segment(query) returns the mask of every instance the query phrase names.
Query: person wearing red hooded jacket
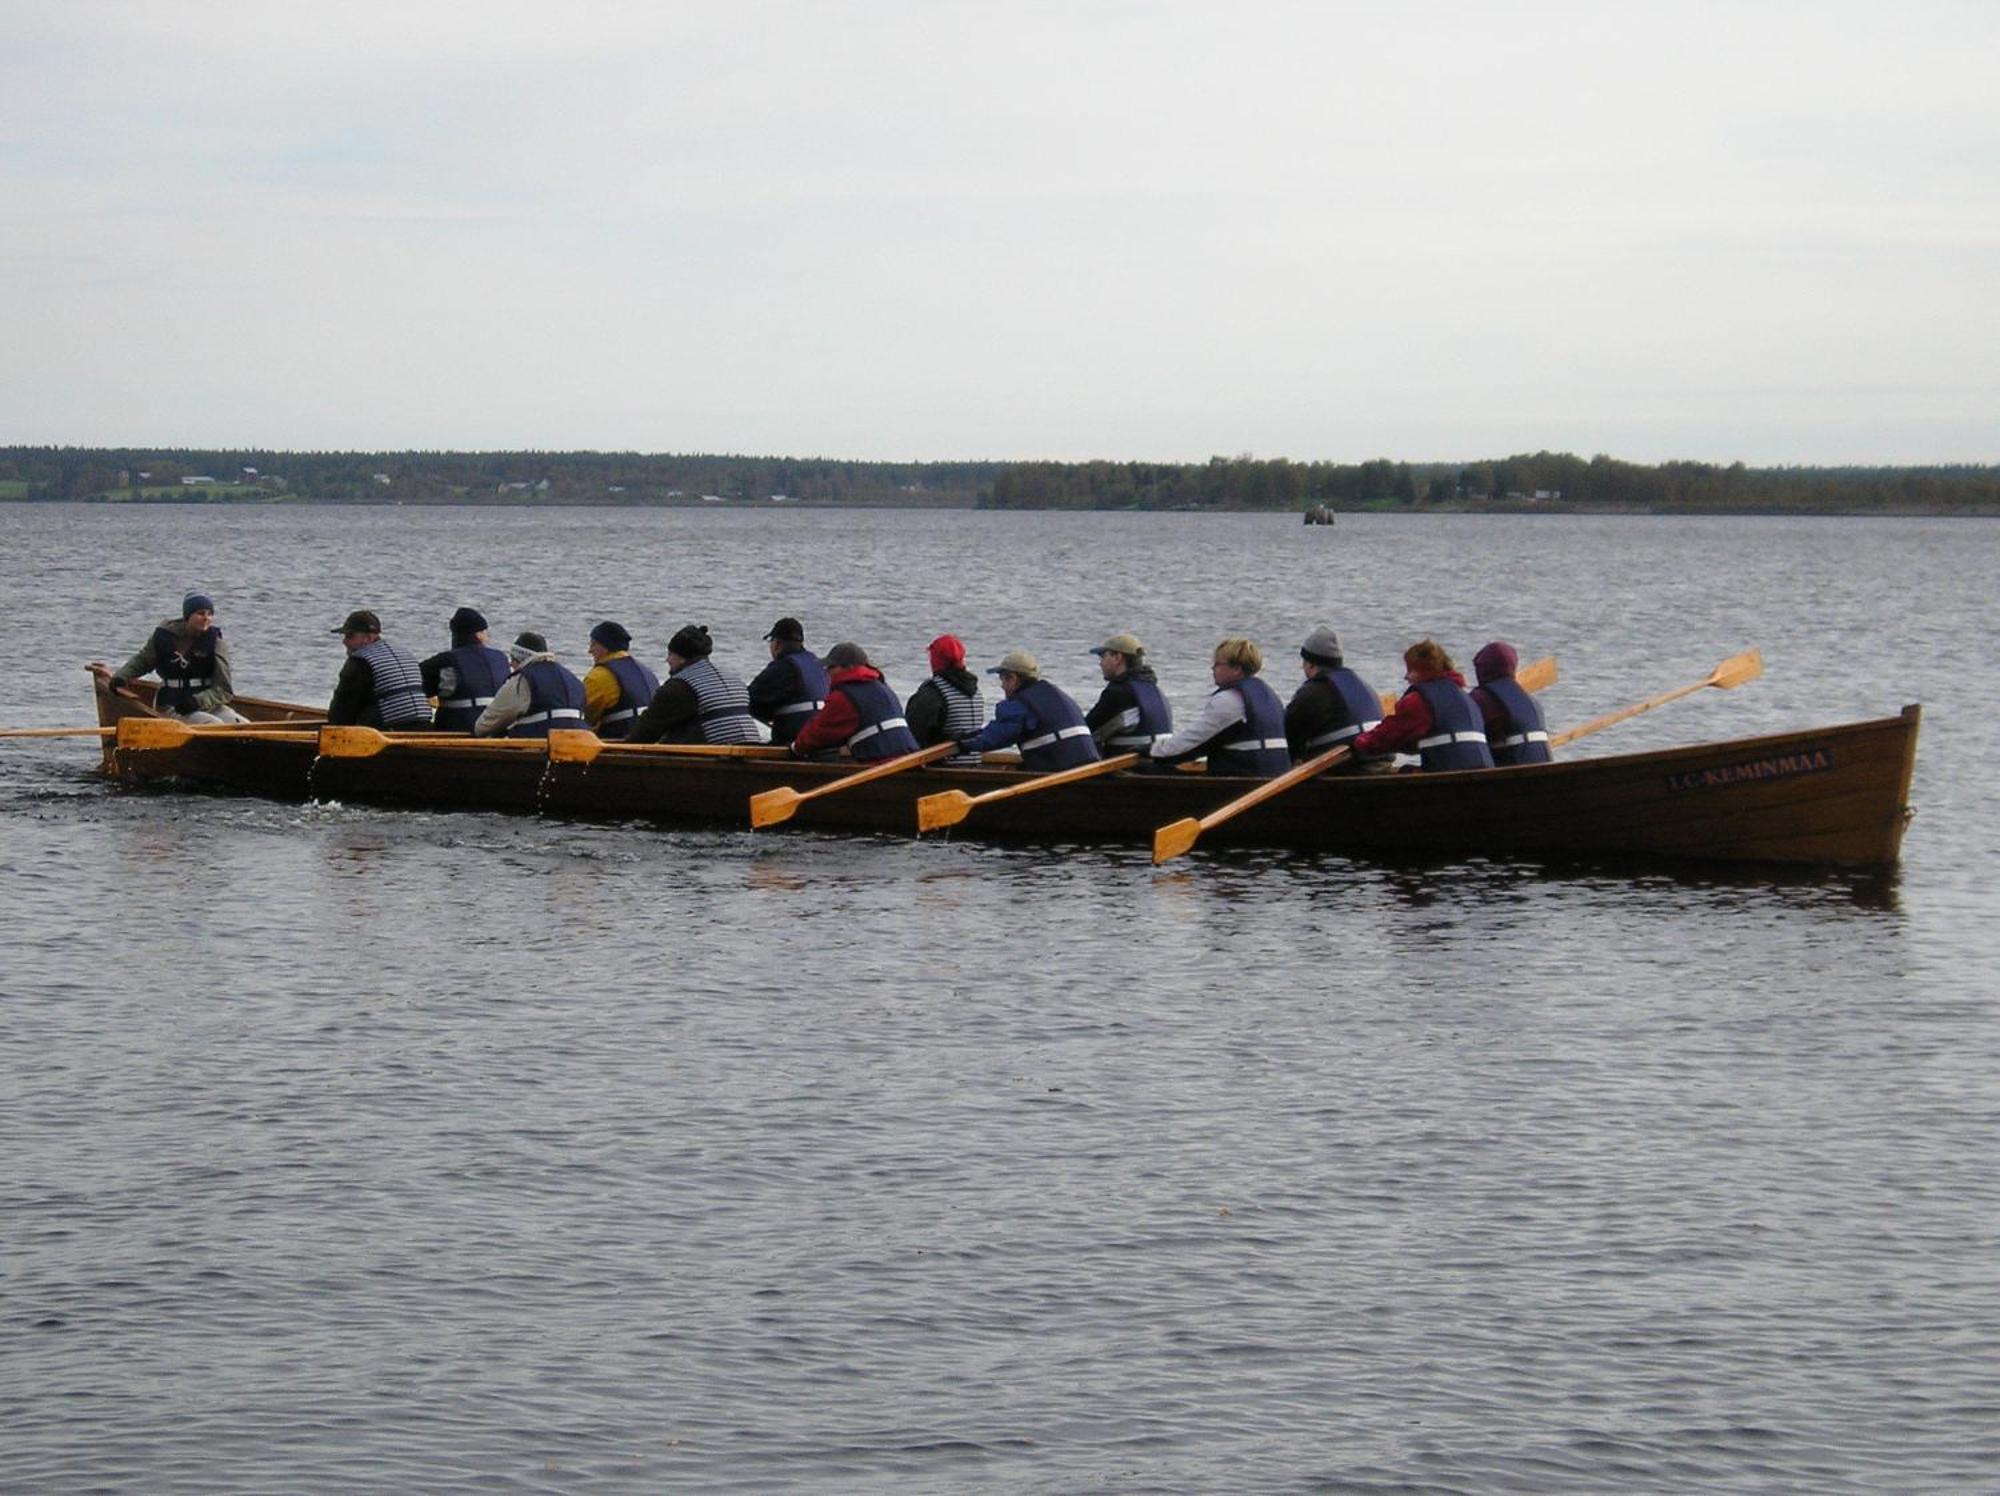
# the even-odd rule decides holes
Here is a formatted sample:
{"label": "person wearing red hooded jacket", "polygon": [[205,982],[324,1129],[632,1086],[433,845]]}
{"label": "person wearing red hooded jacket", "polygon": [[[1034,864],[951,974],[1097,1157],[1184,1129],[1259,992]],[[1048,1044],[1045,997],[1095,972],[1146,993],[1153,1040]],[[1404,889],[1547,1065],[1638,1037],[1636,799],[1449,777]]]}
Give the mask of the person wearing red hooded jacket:
{"label": "person wearing red hooded jacket", "polygon": [[1515,679],[1518,662],[1517,652],[1509,643],[1496,640],[1483,647],[1473,658],[1477,683],[1469,695],[1481,712],[1495,766],[1551,762],[1552,756],[1545,721],[1539,704]]}
{"label": "person wearing red hooded jacket", "polygon": [[1447,652],[1428,637],[1405,651],[1407,689],[1388,718],[1353,740],[1354,753],[1360,757],[1383,757],[1397,752],[1416,753],[1425,772],[1494,767],[1481,714]]}
{"label": "person wearing red hooded jacket", "polygon": [[795,757],[830,755],[844,748],[856,762],[871,762],[918,751],[919,746],[905,719],[901,703],[859,645],[842,641],[829,650],[823,662],[828,672],[828,692],[824,706],[804,724],[789,746]]}

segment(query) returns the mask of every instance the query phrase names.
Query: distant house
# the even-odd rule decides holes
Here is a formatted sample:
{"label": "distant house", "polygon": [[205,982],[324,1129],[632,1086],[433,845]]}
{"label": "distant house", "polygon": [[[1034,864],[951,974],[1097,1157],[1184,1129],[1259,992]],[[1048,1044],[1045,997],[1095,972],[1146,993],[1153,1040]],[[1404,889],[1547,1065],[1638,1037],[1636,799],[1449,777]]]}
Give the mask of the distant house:
{"label": "distant house", "polygon": [[244,479],[254,483],[259,477],[259,470],[253,466],[245,466],[241,468],[241,474]]}
{"label": "distant house", "polygon": [[214,477],[206,475],[183,475],[180,479],[181,484],[189,486],[196,485],[212,485],[217,481]]}
{"label": "distant house", "polygon": [[383,473],[375,473],[372,476],[374,482],[379,485],[388,486],[392,484],[394,480],[390,475]]}
{"label": "distant house", "polygon": [[607,492],[615,494],[626,492],[626,486],[613,484],[607,486]]}
{"label": "distant house", "polygon": [[1560,500],[1562,496],[1561,490],[1541,489],[1536,489],[1533,494],[1533,499],[1537,501]]}
{"label": "distant house", "polygon": [[717,504],[727,502],[721,495],[706,494],[701,496],[701,501],[705,503],[713,503]]}

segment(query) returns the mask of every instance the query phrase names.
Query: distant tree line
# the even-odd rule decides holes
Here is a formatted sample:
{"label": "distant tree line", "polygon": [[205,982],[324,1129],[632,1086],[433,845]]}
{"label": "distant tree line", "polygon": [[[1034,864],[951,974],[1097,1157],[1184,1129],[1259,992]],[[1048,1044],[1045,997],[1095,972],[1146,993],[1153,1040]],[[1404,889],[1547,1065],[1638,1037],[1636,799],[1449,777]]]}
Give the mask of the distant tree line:
{"label": "distant tree line", "polygon": [[1335,510],[1491,510],[1694,512],[1811,512],[2000,513],[2000,466],[1750,468],[1681,461],[1652,466],[1545,451],[1465,464],[1376,461],[1344,464],[1214,457],[1204,464],[1090,463],[1015,463],[998,474],[981,507],[1178,510],[1303,510],[1322,505]]}
{"label": "distant tree line", "polygon": [[336,452],[0,446],[0,493],[34,500],[223,501],[444,504],[596,504],[801,503],[1007,509],[1212,510],[1519,510],[1523,511],[2000,513],[2000,466],[1754,468],[1683,461],[1649,465],[1547,451],[1463,464],[1374,461],[1350,464],[1218,456],[1200,464],[1016,462],[882,463],[803,458],[586,452]]}

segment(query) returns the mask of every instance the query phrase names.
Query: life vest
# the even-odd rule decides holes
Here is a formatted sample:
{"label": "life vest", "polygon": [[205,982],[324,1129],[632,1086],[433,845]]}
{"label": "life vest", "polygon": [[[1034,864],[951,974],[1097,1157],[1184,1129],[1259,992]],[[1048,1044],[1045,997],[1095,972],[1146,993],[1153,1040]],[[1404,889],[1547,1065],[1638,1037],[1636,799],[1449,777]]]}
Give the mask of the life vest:
{"label": "life vest", "polygon": [[432,725],[441,731],[470,733],[479,716],[511,673],[507,656],[497,649],[477,644],[455,646],[450,652],[450,667],[455,677],[454,694],[438,701]]}
{"label": "life vest", "polygon": [[507,726],[506,736],[517,738],[545,738],[552,729],[580,729],[585,726],[584,715],[585,693],[580,679],[565,666],[552,659],[537,659],[524,664],[518,673],[528,682],[530,700],[527,711]]}
{"label": "life vest", "polygon": [[1155,738],[1172,733],[1172,711],[1154,680],[1137,678],[1129,674],[1110,683],[1111,688],[1122,688],[1131,693],[1134,704],[1125,708],[1107,724],[1111,730],[1104,746],[1110,753],[1147,752]]}
{"label": "life vest", "polygon": [[856,762],[871,762],[917,752],[919,747],[902,714],[901,702],[881,678],[856,678],[829,687],[846,695],[857,711],[860,726],[847,738],[845,747]]}
{"label": "life vest", "polygon": [[1544,717],[1539,704],[1512,676],[1482,682],[1481,688],[1499,704],[1504,714],[1503,722],[1491,729],[1488,742],[1495,766],[1550,762],[1552,757]]}
{"label": "life vest", "polygon": [[784,651],[773,662],[773,666],[780,667],[792,679],[786,695],[771,711],[769,718],[770,739],[773,744],[788,744],[811,717],[823,708],[829,689],[828,673],[818,657],[802,647]]}
{"label": "life vest", "polygon": [[[970,693],[965,692],[945,676],[933,674],[927,683],[940,695],[944,705],[943,731],[946,739],[961,740],[976,736],[985,726],[985,709],[983,700],[977,689]],[[976,751],[949,756],[942,762],[949,767],[976,767],[981,761],[981,755]]]}
{"label": "life vest", "polygon": [[199,710],[195,696],[213,685],[216,641],[220,638],[220,629],[212,626],[199,635],[183,633],[164,624],[153,630],[152,643],[156,671],[161,683],[155,698],[156,708],[184,715]]}
{"label": "life vest", "polygon": [[625,654],[601,662],[619,684],[620,697],[601,717],[596,729],[600,738],[613,741],[627,738],[636,719],[651,700],[659,684],[653,672],[631,655]]}
{"label": "life vest", "polygon": [[1439,677],[1416,684],[1413,688],[1429,707],[1433,723],[1430,733],[1416,744],[1423,771],[1476,769],[1495,766],[1487,741],[1482,715],[1466,690],[1451,680]]}
{"label": "life vest", "polygon": [[1239,692],[1246,708],[1244,717],[1228,727],[1210,743],[1207,755],[1211,772],[1271,777],[1289,770],[1291,763],[1288,741],[1284,733],[1284,707],[1274,691],[1256,675],[1246,675],[1235,686],[1220,688]]}
{"label": "life vest", "polygon": [[373,684],[373,698],[366,715],[374,720],[367,724],[384,728],[408,728],[426,726],[432,716],[419,662],[407,651],[383,638],[378,637],[352,653],[370,666]]}
{"label": "life vest", "polygon": [[1345,742],[1379,725],[1381,714],[1380,699],[1354,671],[1336,666],[1311,678],[1305,687],[1320,686],[1331,695],[1334,705],[1334,724],[1300,745],[1302,756],[1312,756]]}
{"label": "life vest", "polygon": [[749,714],[747,689],[741,680],[723,675],[708,658],[698,658],[685,665],[676,677],[693,688],[697,703],[697,718],[703,743],[754,744],[764,741],[754,717]]}
{"label": "life vest", "polygon": [[1039,772],[1059,770],[1098,761],[1101,756],[1080,708],[1072,699],[1048,681],[1037,680],[1020,687],[1013,699],[1027,708],[1032,725],[1024,730],[1019,746],[1023,768]]}

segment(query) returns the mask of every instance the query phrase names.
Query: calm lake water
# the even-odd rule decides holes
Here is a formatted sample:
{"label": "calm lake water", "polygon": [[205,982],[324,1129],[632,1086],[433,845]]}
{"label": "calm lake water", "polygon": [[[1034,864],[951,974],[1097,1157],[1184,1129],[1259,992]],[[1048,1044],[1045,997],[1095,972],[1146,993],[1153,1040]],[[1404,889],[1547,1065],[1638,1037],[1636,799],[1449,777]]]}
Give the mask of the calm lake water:
{"label": "calm lake water", "polygon": [[619,617],[651,660],[682,621],[710,624],[722,663],[749,673],[772,618],[797,613],[817,646],[855,637],[907,692],[933,633],[959,632],[982,665],[1024,645],[1075,695],[1095,691],[1089,644],[1125,628],[1147,640],[1178,707],[1196,709],[1215,639],[1247,631],[1288,693],[1303,633],[1327,622],[1378,687],[1394,684],[1401,647],[1431,632],[1463,659],[1496,634],[1562,662],[1548,714],[1563,726],[1693,680],[1754,643],[1768,674],[1736,692],[1707,691],[1577,746],[1608,753],[1926,709],[1905,865],[1895,879],[1620,876],[1494,861],[1435,868],[1206,851],[1156,871],[1138,851],[553,823],[111,790],[76,741],[0,743],[0,869],[10,893],[0,1059],[0,1488],[113,1490],[1940,1491],[2000,1486],[2000,1040],[1995,713],[1965,699],[2000,636],[2000,524],[1983,521],[1344,517],[1330,530],[1275,517],[46,507],[1,506],[5,726],[89,721],[85,659],[120,662],[190,585],[215,592],[246,692],[323,702],[342,657],[328,630],[359,605],[426,650],[461,601],[582,657],[589,623]]}

